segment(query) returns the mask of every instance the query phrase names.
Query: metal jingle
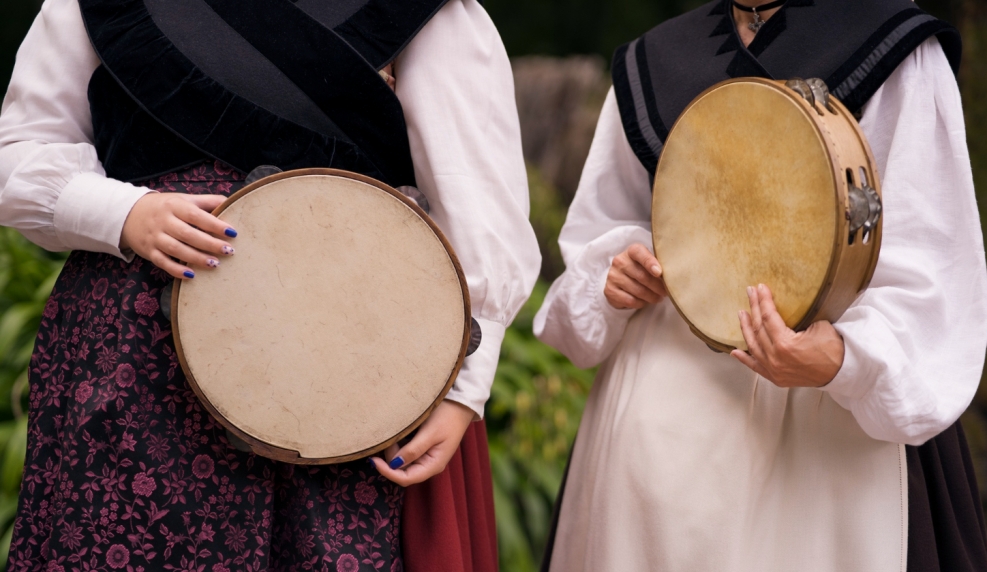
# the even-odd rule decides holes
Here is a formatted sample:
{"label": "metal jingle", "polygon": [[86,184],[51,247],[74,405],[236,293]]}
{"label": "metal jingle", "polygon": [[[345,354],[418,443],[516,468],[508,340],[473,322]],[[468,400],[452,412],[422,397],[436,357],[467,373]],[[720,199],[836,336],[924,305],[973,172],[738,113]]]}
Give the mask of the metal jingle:
{"label": "metal jingle", "polygon": [[830,98],[831,96],[827,84],[822,80],[818,78],[810,78],[804,81],[810,88],[814,96],[815,102],[821,104],[828,111],[835,114],[836,112],[830,102]]}
{"label": "metal jingle", "polygon": [[160,310],[167,320],[171,321],[171,309],[173,286],[173,282],[169,282],[161,291],[160,298],[160,305],[159,303]]}
{"label": "metal jingle", "polygon": [[470,338],[466,353],[466,356],[472,355],[479,347],[482,341],[482,333],[480,325],[475,319],[471,317]]}
{"label": "metal jingle", "polygon": [[263,178],[283,172],[282,169],[275,166],[267,165],[262,165],[253,169],[247,176],[244,184],[249,185]]}
{"label": "metal jingle", "polygon": [[398,191],[415,202],[427,215],[430,211],[430,205],[425,195],[420,190],[415,187],[406,185],[397,188]]}
{"label": "metal jingle", "polygon": [[862,188],[851,184],[848,194],[849,208],[847,213],[849,222],[848,244],[853,244],[857,231],[863,228],[863,243],[867,244],[873,231],[877,226],[883,211],[881,199],[876,190],[865,183]]}
{"label": "metal jingle", "polygon": [[785,86],[797,93],[813,107],[819,115],[824,115],[817,105],[817,103],[830,112],[836,114],[835,110],[830,102],[830,94],[827,86],[824,81],[818,78],[812,78],[805,80],[797,77],[786,81]]}

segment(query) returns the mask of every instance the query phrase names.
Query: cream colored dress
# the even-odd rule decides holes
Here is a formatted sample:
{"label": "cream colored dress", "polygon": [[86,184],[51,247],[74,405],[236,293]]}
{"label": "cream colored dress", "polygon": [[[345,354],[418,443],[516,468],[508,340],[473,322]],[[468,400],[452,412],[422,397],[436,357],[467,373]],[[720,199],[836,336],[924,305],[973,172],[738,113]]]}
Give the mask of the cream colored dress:
{"label": "cream colored dress", "polygon": [[633,243],[651,244],[649,178],[627,144],[612,94],[607,100],[580,187],[560,239],[568,270],[553,286],[535,322],[536,334],[584,368],[602,362],[586,408],[569,470],[551,562],[551,572],[656,571],[680,572],[797,571],[905,572],[908,541],[907,470],[903,443],[919,445],[952,424],[968,405],[978,385],[987,338],[987,275],[958,92],[947,62],[935,40],[928,41],[910,56],[869,102],[862,121],[883,178],[886,209],[882,255],[872,284],[836,325],[847,345],[844,367],[826,389],[779,389],[727,355],[714,353],[695,337],[668,301],[637,312],[614,310],[601,294],[610,260]]}

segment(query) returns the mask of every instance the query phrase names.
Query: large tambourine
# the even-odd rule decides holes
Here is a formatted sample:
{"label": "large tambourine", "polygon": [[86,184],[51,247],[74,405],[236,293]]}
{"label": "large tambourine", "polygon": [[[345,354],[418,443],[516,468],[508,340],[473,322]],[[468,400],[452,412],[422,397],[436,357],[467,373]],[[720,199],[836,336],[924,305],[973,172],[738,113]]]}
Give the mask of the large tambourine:
{"label": "large tambourine", "polygon": [[463,272],[447,240],[416,202],[378,181],[348,172],[325,169],[309,169],[278,174],[261,179],[231,196],[214,214],[237,230],[236,255],[224,260],[219,270],[201,273],[193,280],[176,282],[172,295],[171,318],[179,360],[194,391],[211,414],[252,451],[273,459],[300,464],[324,464],[344,462],[379,452],[416,429],[448,392],[467,353],[471,332],[470,302]]}
{"label": "large tambourine", "polygon": [[856,120],[840,102],[830,96],[821,80],[777,82],[756,77],[725,81],[706,90],[685,109],[669,133],[655,174],[652,219],[654,247],[671,300],[696,335],[715,350],[747,349],[739,324],[738,310],[750,310],[746,287],[763,283],[771,289],[780,315],[788,326],[800,331],[819,319],[835,322],[869,284],[877,262],[881,241],[881,193],[875,161]]}

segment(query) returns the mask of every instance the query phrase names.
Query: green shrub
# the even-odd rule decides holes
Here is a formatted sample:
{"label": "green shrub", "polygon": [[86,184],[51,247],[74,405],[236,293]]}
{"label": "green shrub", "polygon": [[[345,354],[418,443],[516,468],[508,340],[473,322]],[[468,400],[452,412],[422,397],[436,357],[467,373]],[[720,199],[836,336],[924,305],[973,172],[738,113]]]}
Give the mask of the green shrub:
{"label": "green shrub", "polygon": [[0,568],[5,568],[25,456],[27,428],[26,403],[28,384],[27,369],[44,306],[63,263],[64,256],[48,253],[24,239],[21,235],[12,229],[0,228]]}
{"label": "green shrub", "polygon": [[528,302],[506,334],[492,394],[486,408],[502,571],[525,572],[536,570],[541,558],[551,519],[553,503],[560,484],[569,452],[593,378],[593,372],[576,368],[557,351],[539,342],[532,333],[532,322],[547,290],[547,284],[540,282]]}

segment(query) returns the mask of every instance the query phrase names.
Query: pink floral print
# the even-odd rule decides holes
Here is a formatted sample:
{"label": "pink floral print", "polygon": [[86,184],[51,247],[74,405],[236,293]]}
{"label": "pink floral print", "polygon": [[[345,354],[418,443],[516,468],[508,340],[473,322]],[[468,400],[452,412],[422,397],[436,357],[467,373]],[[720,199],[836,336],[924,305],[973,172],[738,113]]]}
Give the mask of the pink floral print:
{"label": "pink floral print", "polygon": [[[105,571],[147,572],[314,571],[402,570],[399,531],[403,489],[384,479],[365,461],[326,467],[307,467],[282,464],[232,448],[222,427],[205,411],[185,379],[172,341],[170,323],[161,311],[161,293],[172,280],[139,256],[131,264],[103,253],[72,252],[46,306],[30,367],[31,386],[27,458],[9,558],[9,570],[60,572]],[[147,185],[160,191],[229,194],[242,186],[242,176],[220,163],[209,163],[160,177]]]}

